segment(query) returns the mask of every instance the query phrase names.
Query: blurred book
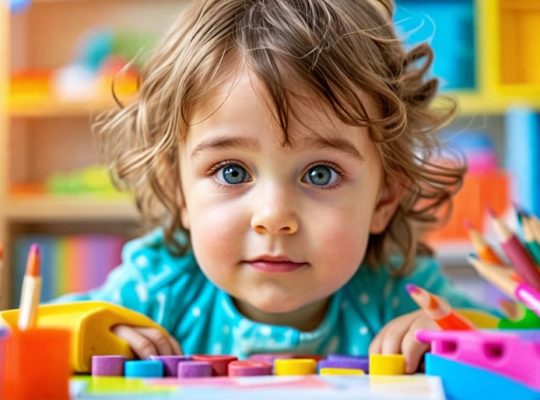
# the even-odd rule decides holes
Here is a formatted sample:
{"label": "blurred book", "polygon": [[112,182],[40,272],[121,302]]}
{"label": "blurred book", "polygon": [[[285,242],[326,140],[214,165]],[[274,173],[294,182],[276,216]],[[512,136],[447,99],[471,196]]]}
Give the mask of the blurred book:
{"label": "blurred book", "polygon": [[59,235],[35,234],[31,235],[19,235],[14,242],[14,257],[12,267],[12,306],[18,307],[22,282],[29,248],[34,242],[42,247],[42,285],[41,302],[45,302],[66,293],[86,291],[99,286],[104,282],[109,272],[121,263],[121,250],[127,238],[119,235],[98,234]]}

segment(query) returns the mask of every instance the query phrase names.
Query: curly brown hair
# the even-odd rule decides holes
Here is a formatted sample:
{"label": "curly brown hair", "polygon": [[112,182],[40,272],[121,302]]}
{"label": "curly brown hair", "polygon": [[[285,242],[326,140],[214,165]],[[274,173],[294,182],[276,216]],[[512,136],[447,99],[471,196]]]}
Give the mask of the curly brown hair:
{"label": "curly brown hair", "polygon": [[[330,107],[343,122],[355,126],[368,127],[370,137],[380,151],[386,180],[399,178],[408,188],[385,232],[370,236],[366,257],[367,263],[374,266],[385,261],[389,254],[398,251],[403,257],[396,274],[403,275],[411,271],[416,253],[429,249],[419,238],[417,225],[438,221],[438,208],[449,204],[452,196],[462,182],[465,167],[454,165],[440,165],[431,160],[439,148],[434,132],[449,122],[455,111],[455,103],[450,100],[444,107],[433,107],[438,81],[427,76],[433,58],[432,49],[424,43],[407,52],[392,25],[393,5],[392,0],[200,0],[193,3],[171,28],[151,55],[142,72],[140,88],[135,101],[103,114],[96,121],[95,128],[101,140],[101,148],[116,183],[120,188],[134,191],[139,211],[150,226],[163,226],[167,243],[179,253],[185,252],[190,244],[175,242],[175,232],[183,229],[179,215],[183,197],[179,175],[178,150],[186,136],[193,108],[221,84],[226,73],[240,59],[248,63],[269,92],[283,131],[283,145],[290,144],[288,120],[292,112],[291,77]],[[380,117],[368,116],[360,92],[369,94],[380,108]]]}

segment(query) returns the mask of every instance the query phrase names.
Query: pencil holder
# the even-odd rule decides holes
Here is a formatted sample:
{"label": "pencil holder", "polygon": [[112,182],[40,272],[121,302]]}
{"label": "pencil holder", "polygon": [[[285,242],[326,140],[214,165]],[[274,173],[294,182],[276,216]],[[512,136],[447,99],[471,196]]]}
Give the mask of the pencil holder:
{"label": "pencil holder", "polygon": [[0,327],[0,396],[1,396],[3,389],[3,378],[2,380],[3,374],[4,363],[3,361],[5,358],[5,352],[6,344],[7,340],[8,330],[5,328]]}
{"label": "pencil holder", "polygon": [[70,360],[69,354],[70,344],[70,334],[68,330],[49,328],[45,329],[31,329],[22,331],[14,329],[3,339],[3,357],[0,357],[0,383],[0,398],[13,400],[32,399],[68,400],[69,396]]}

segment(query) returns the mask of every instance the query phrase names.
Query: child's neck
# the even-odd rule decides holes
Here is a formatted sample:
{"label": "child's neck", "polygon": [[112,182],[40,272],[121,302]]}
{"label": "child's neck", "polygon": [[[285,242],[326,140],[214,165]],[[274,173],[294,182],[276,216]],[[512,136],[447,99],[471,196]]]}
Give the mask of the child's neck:
{"label": "child's neck", "polygon": [[235,303],[239,311],[246,317],[254,321],[268,324],[277,325],[290,326],[301,331],[311,331],[317,328],[323,320],[329,304],[329,297],[309,304],[297,310],[284,313],[266,313],[244,302],[234,299]]}

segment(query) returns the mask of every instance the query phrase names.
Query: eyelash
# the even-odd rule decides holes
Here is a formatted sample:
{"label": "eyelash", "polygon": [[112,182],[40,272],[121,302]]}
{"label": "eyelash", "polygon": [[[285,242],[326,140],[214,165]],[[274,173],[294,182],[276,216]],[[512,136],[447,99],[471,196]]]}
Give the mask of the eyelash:
{"label": "eyelash", "polygon": [[[339,177],[339,181],[331,186],[325,187],[321,186],[311,185],[321,190],[335,190],[340,186],[342,181],[347,179],[347,176],[343,169],[334,163],[329,161],[318,161],[318,162],[311,164],[307,167],[302,175],[304,177],[310,169],[316,166],[325,166],[331,168]],[[243,166],[241,162],[233,160],[227,160],[216,163],[206,172],[207,176],[212,177],[221,169],[229,165],[238,165],[243,167],[247,173],[247,168]],[[227,185],[222,183],[216,179],[213,181],[224,190],[232,190],[236,186],[240,186],[231,184]],[[302,182],[305,182],[303,178]]]}

